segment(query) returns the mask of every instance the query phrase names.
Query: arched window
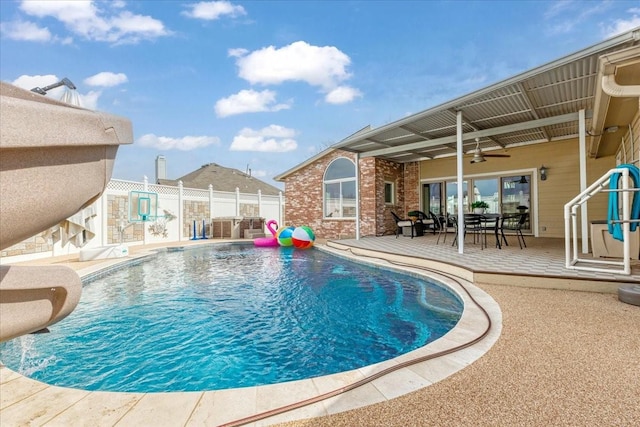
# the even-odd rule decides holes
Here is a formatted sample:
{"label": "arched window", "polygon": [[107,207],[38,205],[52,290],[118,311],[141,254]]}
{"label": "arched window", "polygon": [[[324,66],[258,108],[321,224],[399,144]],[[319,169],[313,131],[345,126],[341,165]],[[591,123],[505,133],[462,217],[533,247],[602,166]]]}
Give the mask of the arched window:
{"label": "arched window", "polygon": [[338,158],[331,162],[325,172],[323,183],[324,189],[324,214],[325,218],[355,218],[356,214],[356,175],[354,162],[346,158]]}

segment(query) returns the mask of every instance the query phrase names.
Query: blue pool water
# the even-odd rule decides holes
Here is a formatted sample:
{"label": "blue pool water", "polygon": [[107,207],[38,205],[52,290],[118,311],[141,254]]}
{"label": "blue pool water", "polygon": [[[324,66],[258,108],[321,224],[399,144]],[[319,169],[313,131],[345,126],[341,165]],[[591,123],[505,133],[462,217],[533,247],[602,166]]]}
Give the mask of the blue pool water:
{"label": "blue pool water", "polygon": [[0,360],[10,368],[32,378],[55,385],[91,390],[144,392],[213,390],[275,383],[324,375],[353,369],[389,359],[422,346],[446,333],[458,322],[463,304],[449,289],[428,280],[352,262],[314,248],[306,251],[290,248],[256,248],[250,245],[210,245],[203,247],[160,254],[151,260],[121,269],[85,284],[80,304],[69,317],[50,327],[50,333],[28,335],[1,344]]}

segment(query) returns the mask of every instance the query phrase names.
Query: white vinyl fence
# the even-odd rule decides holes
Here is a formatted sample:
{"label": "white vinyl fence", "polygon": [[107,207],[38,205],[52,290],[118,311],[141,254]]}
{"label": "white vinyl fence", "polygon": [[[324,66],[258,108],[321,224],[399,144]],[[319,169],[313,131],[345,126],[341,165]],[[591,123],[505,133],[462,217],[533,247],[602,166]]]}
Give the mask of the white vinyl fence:
{"label": "white vinyl fence", "polygon": [[[241,218],[263,218],[265,222],[272,219],[283,225],[284,199],[282,192],[278,196],[240,193],[238,189],[234,193],[214,191],[211,185],[208,190],[188,188],[183,188],[181,181],[177,187],[151,184],[146,179],[142,182],[111,180],[102,196],[87,209],[87,230],[79,240],[85,240],[82,249],[122,243],[128,246],[135,245],[178,242],[192,239],[194,221],[196,225],[196,236],[201,239],[203,230],[207,238],[221,236],[212,236],[212,220],[223,218],[232,218],[239,222]],[[80,248],[71,243],[62,246],[62,241],[54,239],[46,232],[4,250],[0,253],[4,262],[17,262],[45,257],[79,253]],[[145,222],[129,222],[129,194],[133,191],[153,192],[158,194],[157,219]]]}

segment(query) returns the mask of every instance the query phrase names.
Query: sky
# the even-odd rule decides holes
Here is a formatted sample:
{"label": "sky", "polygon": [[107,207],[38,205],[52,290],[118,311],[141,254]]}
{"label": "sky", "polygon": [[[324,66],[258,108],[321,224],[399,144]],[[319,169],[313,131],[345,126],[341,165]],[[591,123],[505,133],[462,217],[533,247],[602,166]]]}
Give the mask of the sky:
{"label": "sky", "polygon": [[[379,127],[475,91],[640,26],[640,1],[617,0],[501,1],[170,1],[22,1],[0,0],[0,80],[28,89],[47,86],[66,77],[74,83],[81,106],[131,119],[135,143],[119,147],[112,178],[136,181],[155,180],[155,159],[159,155],[166,157],[168,179],[177,179],[210,162],[245,172],[282,189],[284,185],[271,179],[365,127]],[[59,99],[67,89],[63,87],[51,90],[47,96]]]}

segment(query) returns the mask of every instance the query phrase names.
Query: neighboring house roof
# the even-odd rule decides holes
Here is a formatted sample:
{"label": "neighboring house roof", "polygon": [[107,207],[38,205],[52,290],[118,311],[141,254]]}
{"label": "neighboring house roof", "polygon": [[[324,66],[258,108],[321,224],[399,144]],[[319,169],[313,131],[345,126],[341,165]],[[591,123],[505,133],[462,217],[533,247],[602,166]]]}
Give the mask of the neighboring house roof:
{"label": "neighboring house roof", "polygon": [[185,188],[191,188],[208,189],[211,184],[214,190],[218,191],[233,192],[238,188],[241,193],[257,194],[259,189],[263,195],[278,195],[281,191],[280,189],[264,182],[236,169],[224,167],[214,163],[210,163],[202,166],[198,169],[182,177],[175,180],[159,179],[157,184],[166,185],[177,185],[180,180]]}
{"label": "neighboring house roof", "polygon": [[[482,151],[576,138],[580,135],[579,123],[580,111],[584,111],[589,145],[589,155],[596,158],[615,154],[619,141],[638,109],[637,88],[640,69],[640,27],[575,53],[533,69],[469,94],[377,128],[355,134],[330,147],[360,153],[362,157],[379,157],[402,163],[455,156],[457,148],[457,113],[461,112],[461,125],[464,153],[470,153],[476,146],[475,138],[479,138],[479,144]],[[281,178],[293,169],[277,177]]]}

